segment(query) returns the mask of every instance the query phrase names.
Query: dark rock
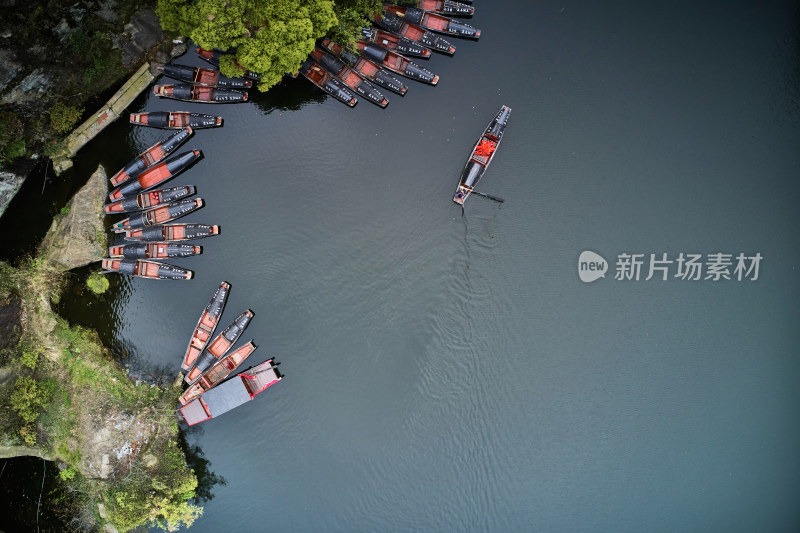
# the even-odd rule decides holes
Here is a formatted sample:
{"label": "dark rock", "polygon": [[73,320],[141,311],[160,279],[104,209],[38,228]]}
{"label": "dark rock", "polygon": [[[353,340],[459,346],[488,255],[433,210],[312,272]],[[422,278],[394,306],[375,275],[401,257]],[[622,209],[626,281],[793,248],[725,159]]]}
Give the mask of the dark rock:
{"label": "dark rock", "polygon": [[177,44],[172,48],[170,52],[170,56],[173,58],[178,57],[186,53],[188,49],[187,45],[182,43],[183,44]]}
{"label": "dark rock", "polygon": [[159,63],[165,63],[169,62],[170,57],[169,56],[166,52],[159,51],[156,55],[156,61]]}
{"label": "dark rock", "polygon": [[16,57],[12,51],[0,49],[0,92],[4,91],[7,86],[11,83],[22,70],[22,66],[15,61]]}
{"label": "dark rock", "polygon": [[7,104],[20,104],[33,101],[39,98],[46,93],[51,84],[51,74],[45,72],[44,69],[39,68],[35,70],[27,76],[11,91],[0,100],[0,103]]}
{"label": "dark rock", "polygon": [[131,67],[138,60],[140,55],[155,45],[164,38],[158,17],[152,9],[144,9],[137,12],[132,18],[130,23],[126,24],[123,33],[113,37],[115,45],[121,50],[123,62],[126,66]]}
{"label": "dark rock", "polygon": [[102,2],[99,10],[94,13],[103,20],[107,22],[111,23],[115,22],[118,18],[118,14],[116,10],[117,4],[117,0],[107,0]]}
{"label": "dark rock", "polygon": [[0,216],[1,218],[6,208],[22,185],[28,175],[24,174],[19,174],[11,172],[0,172]]}

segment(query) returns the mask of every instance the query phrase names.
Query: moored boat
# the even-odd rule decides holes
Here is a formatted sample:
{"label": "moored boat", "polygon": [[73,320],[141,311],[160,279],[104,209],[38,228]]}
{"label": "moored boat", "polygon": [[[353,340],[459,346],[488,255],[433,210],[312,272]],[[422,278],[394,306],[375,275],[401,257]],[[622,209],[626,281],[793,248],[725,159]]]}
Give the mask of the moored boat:
{"label": "moored boat", "polygon": [[193,84],[215,87],[238,89],[248,89],[252,87],[253,81],[242,78],[230,78],[223,75],[216,69],[201,68],[178,64],[163,64],[156,68],[166,76],[175,79]]}
{"label": "moored boat", "polygon": [[110,193],[109,197],[112,201],[116,201],[126,197],[131,196],[150,189],[170,179],[187,168],[199,159],[202,155],[201,150],[193,150],[172,156],[161,162],[149,168],[134,178],[129,179]]}
{"label": "moored boat", "polygon": [[131,243],[109,247],[108,251],[111,258],[137,259],[159,259],[181,257],[185,257],[202,254],[202,247],[184,244],[179,244],[164,242],[158,242],[154,243]]}
{"label": "moored boat", "polygon": [[380,47],[362,40],[356,42],[356,46],[360,53],[369,59],[389,70],[396,73],[417,81],[434,85],[438,83],[439,77],[430,71],[399,54]]}
{"label": "moored boat", "polygon": [[335,57],[317,46],[310,55],[317,63],[346,85],[371,102],[383,108],[387,106],[389,102],[387,98],[374,86],[356,71]]}
{"label": "moored boat", "polygon": [[154,94],[160,97],[171,98],[177,100],[204,103],[229,103],[246,102],[248,99],[248,93],[240,90],[230,89],[222,89],[215,87],[185,84],[173,84],[171,85],[157,85],[153,87]]}
{"label": "moored boat", "polygon": [[148,191],[140,193],[135,196],[130,196],[104,206],[104,211],[108,214],[113,214],[133,212],[156,207],[170,203],[195,194],[196,190],[195,186],[182,186]]}
{"label": "moored boat", "polygon": [[184,379],[190,385],[197,381],[204,372],[218,360],[222,358],[237,341],[249,324],[253,316],[253,312],[248,309],[237,317],[233,322],[208,345],[204,352],[197,357],[193,365],[188,371]]}
{"label": "moored boat", "polygon": [[417,25],[411,23],[397,16],[390,13],[376,13],[373,18],[374,22],[384,29],[412,40],[418,42],[431,49],[438,52],[450,55],[454,55],[456,48],[451,43],[442,37]]}
{"label": "moored boat", "polygon": [[366,27],[362,29],[362,36],[364,40],[390,50],[395,51],[409,57],[429,59],[431,55],[430,49],[416,42],[409,39],[375,27]]}
{"label": "moored boat", "polygon": [[239,366],[255,351],[256,345],[251,341],[246,344],[238,348],[225,356],[203,373],[199,379],[182,394],[179,400],[184,405],[205,391],[210,389],[222,381]]}
{"label": "moored boat", "polygon": [[350,107],[354,107],[358,101],[355,96],[343,82],[328,72],[315,62],[313,59],[309,58],[300,66],[299,72],[307,79],[319,88]]}
{"label": "moored boat", "polygon": [[181,131],[176,132],[169,137],[155,144],[139,155],[119,171],[111,177],[110,181],[113,186],[117,186],[127,180],[140,174],[149,167],[159,162],[175,149],[184,143],[193,133],[192,128],[188,126]]}
{"label": "moored boat", "polygon": [[249,401],[272,385],[281,380],[283,376],[279,373],[275,365],[270,360],[251,368],[204,392],[181,408],[181,413],[188,425],[193,425],[208,419],[217,417]]}
{"label": "moored boat", "polygon": [[422,28],[452,36],[464,38],[479,39],[481,34],[480,30],[468,24],[454,20],[439,14],[429,12],[416,7],[409,7],[393,5],[384,5],[386,12],[401,18]]}
{"label": "moored boat", "polygon": [[426,11],[453,16],[470,16],[474,15],[474,7],[470,5],[473,1],[464,2],[460,2],[452,0],[401,0],[397,5],[404,5],[416,7]]}
{"label": "moored boat", "polygon": [[202,207],[203,205],[203,198],[180,200],[172,203],[143,211],[116,223],[111,227],[114,232],[120,233],[149,226],[163,224],[186,215]]}
{"label": "moored boat", "polygon": [[468,196],[473,192],[475,187],[494,156],[501,140],[506,127],[511,109],[504,105],[500,109],[495,117],[489,124],[475,145],[462,172],[459,184],[453,198],[454,202],[463,205]]}
{"label": "moored boat", "polygon": [[148,242],[155,242],[164,241],[168,242],[188,240],[207,237],[219,234],[219,226],[193,223],[179,223],[177,224],[168,224],[153,226],[131,231],[125,233],[125,240]]}
{"label": "moored boat", "polygon": [[230,291],[230,284],[223,281],[215,291],[200,317],[194,330],[182,362],[182,369],[187,370],[192,367],[198,357],[202,352],[211,338],[221,317],[223,311]]}
{"label": "moored boat", "polygon": [[[194,49],[200,58],[219,68],[220,64],[220,57],[224,54],[218,50],[207,50],[199,47]],[[261,75],[255,72],[246,69],[237,63],[237,67],[242,70],[242,76],[258,82],[261,78]]]}
{"label": "moored boat", "polygon": [[346,49],[339,44],[326,38],[322,42],[322,47],[358,72],[367,79],[376,84],[403,96],[405,95],[407,88],[404,83],[390,72],[382,68],[374,62],[360,55]]}
{"label": "moored boat", "polygon": [[130,123],[164,129],[182,129],[188,126],[194,129],[217,127],[224,125],[222,117],[183,111],[155,111],[157,112],[134,113],[130,114]]}
{"label": "moored boat", "polygon": [[132,276],[153,279],[160,279],[187,280],[193,278],[193,272],[179,267],[153,261],[137,259],[122,259],[104,258],[101,262],[103,270],[117,272]]}

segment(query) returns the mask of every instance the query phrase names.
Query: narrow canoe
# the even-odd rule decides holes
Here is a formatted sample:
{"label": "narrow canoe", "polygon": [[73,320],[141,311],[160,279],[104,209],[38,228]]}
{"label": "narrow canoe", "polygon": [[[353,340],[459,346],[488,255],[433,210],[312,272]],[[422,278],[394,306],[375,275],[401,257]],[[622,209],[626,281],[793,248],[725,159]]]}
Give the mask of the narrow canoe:
{"label": "narrow canoe", "polygon": [[382,47],[402,54],[406,56],[424,59],[429,59],[431,55],[430,49],[416,42],[388,31],[373,27],[362,28],[362,38],[367,41]]}
{"label": "narrow canoe", "polygon": [[222,381],[229,375],[239,366],[255,351],[256,347],[252,340],[246,344],[238,348],[225,356],[203,373],[200,378],[181,395],[179,401],[184,405],[193,399]]}
{"label": "narrow canoe", "polygon": [[119,200],[125,197],[136,195],[143,191],[151,189],[165,182],[186,169],[203,156],[201,150],[193,150],[174,155],[159,163],[149,168],[135,178],[131,178],[115,189],[109,194],[109,198],[113,201]]}
{"label": "narrow canoe", "polygon": [[214,87],[238,89],[248,89],[252,87],[253,81],[242,78],[230,78],[223,75],[217,70],[213,69],[194,67],[178,64],[163,64],[156,69],[166,76],[178,80],[193,84]]}
{"label": "narrow canoe", "polygon": [[218,127],[223,125],[223,121],[222,117],[183,111],[155,111],[157,112],[135,113],[131,114],[129,119],[132,124],[147,126],[164,129],[182,129],[188,127],[195,129]]}
{"label": "narrow canoe", "polygon": [[221,317],[223,311],[230,291],[230,284],[224,280],[215,291],[200,317],[194,330],[182,362],[182,370],[188,370],[194,364],[197,358],[202,352],[211,338]]}
{"label": "narrow canoe", "polygon": [[382,87],[404,96],[407,90],[405,84],[392,73],[382,68],[374,62],[360,55],[346,49],[339,44],[326,38],[322,42],[322,47],[358,72],[367,79]]}
{"label": "narrow canoe", "polygon": [[153,87],[154,94],[160,97],[169,98],[177,100],[202,103],[231,103],[246,102],[248,99],[248,93],[240,90],[230,89],[224,89],[206,86],[185,84],[172,84],[170,85],[157,85]]}
{"label": "narrow canoe", "polygon": [[317,47],[309,54],[317,63],[335,76],[346,85],[371,102],[383,108],[387,106],[389,101],[379,90],[356,71],[338,59],[321,48]]}
{"label": "narrow canoe", "polygon": [[450,0],[401,0],[397,5],[404,5],[416,7],[426,11],[453,16],[470,16],[474,15],[474,7],[471,6],[471,0],[467,3]]}
{"label": "narrow canoe", "polygon": [[113,186],[117,186],[131,178],[136,177],[149,167],[159,162],[181,145],[193,134],[192,128],[187,126],[181,131],[176,132],[169,137],[155,144],[139,155],[119,171],[111,177],[110,181]]}
{"label": "narrow canoe", "polygon": [[143,211],[112,225],[112,230],[119,233],[166,223],[179,218],[199,209],[204,205],[203,198],[180,200],[172,203]]}
{"label": "narrow canoe", "polygon": [[117,272],[132,276],[153,279],[158,279],[187,280],[193,278],[193,272],[176,266],[166,264],[148,260],[134,259],[118,259],[106,258],[101,260],[102,268],[106,271]]}
{"label": "narrow canoe", "polygon": [[153,226],[131,231],[125,233],[124,239],[131,241],[154,242],[164,241],[166,242],[181,241],[207,237],[219,234],[219,226],[193,223],[178,223],[176,224],[168,224]]}
{"label": "narrow canoe", "polygon": [[483,134],[478,140],[473,149],[462,172],[459,184],[452,200],[462,206],[473,190],[493,158],[499,145],[508,121],[511,109],[504,105],[486,128]]}
{"label": "narrow canoe", "polygon": [[195,194],[196,190],[195,186],[183,186],[153,190],[140,193],[135,196],[130,196],[104,206],[104,211],[108,214],[113,214],[133,212],[156,207],[170,203]]}
{"label": "narrow canoe", "polygon": [[374,22],[384,29],[412,40],[418,42],[435,51],[449,55],[454,55],[456,48],[451,43],[442,37],[417,25],[410,23],[402,18],[390,13],[376,13],[373,18]]}
{"label": "narrow canoe", "polygon": [[425,11],[416,7],[407,7],[392,5],[385,5],[384,9],[389,13],[397,16],[412,24],[415,24],[425,29],[452,36],[472,39],[476,40],[480,38],[481,31],[473,26],[449,18],[442,15]]}
{"label": "narrow canoe", "polygon": [[324,69],[312,59],[308,58],[300,67],[299,72],[307,79],[319,88],[350,107],[354,107],[358,101],[356,97],[344,83],[328,72]]}
{"label": "narrow canoe", "polygon": [[158,242],[156,243],[132,243],[113,246],[109,247],[108,251],[111,258],[137,259],[159,259],[181,257],[186,257],[194,255],[198,255],[202,253],[202,247],[184,244],[179,244],[164,242]]}
{"label": "narrow canoe", "polygon": [[193,365],[188,371],[184,379],[191,386],[208,368],[225,355],[228,351],[237,341],[249,324],[253,316],[252,310],[247,310],[241,314],[221,333],[209,344],[204,352],[197,357]]}
{"label": "narrow canoe", "polygon": [[439,80],[439,76],[424,68],[398,53],[390,51],[362,40],[356,42],[356,46],[360,53],[374,62],[391,71],[419,82],[430,84],[435,86]]}

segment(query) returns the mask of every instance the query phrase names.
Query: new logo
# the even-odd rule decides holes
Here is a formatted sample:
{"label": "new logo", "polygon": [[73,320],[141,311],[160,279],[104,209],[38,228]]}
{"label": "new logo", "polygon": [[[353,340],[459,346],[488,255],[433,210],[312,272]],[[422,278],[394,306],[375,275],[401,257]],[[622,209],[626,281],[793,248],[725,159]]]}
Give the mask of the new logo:
{"label": "new logo", "polygon": [[588,283],[592,282],[600,278],[604,278],[605,274],[608,269],[608,263],[603,257],[596,253],[591,251],[584,251],[579,255],[578,266],[578,271],[581,281]]}

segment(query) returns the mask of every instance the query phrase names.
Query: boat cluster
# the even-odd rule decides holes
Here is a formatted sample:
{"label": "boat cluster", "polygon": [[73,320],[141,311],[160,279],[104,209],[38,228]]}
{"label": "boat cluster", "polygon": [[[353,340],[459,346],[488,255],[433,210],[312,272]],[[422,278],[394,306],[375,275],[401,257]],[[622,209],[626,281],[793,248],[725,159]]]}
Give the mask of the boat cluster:
{"label": "boat cluster", "polygon": [[[156,189],[168,180],[187,169],[202,157],[202,152],[197,149],[170,155],[191,137],[196,129],[222,126],[222,117],[180,111],[162,111],[131,114],[130,121],[134,124],[178,131],[148,148],[111,177],[111,183],[114,188],[109,195],[111,202],[104,207],[105,214],[124,214],[128,217],[113,224],[112,230],[123,235],[126,242],[109,247],[109,257],[102,259],[103,270],[152,279],[191,279],[194,272],[158,261],[163,259],[185,257],[200,254],[203,248],[183,242],[219,234],[219,226],[193,223],[169,223],[202,207],[203,199],[194,197],[197,189],[192,185]],[[177,65],[163,65],[157,68],[162,74],[190,83],[170,85],[156,85],[154,91],[159,96],[191,101],[214,103],[247,101],[247,92],[229,87],[249,89],[253,81],[242,78],[226,78],[218,70]]]}
{"label": "boat cluster", "polygon": [[457,48],[439,34],[462,38],[479,39],[481,30],[444,15],[471,17],[474,13],[471,0],[409,0],[401,3],[405,5],[385,5],[383,13],[375,13],[372,20],[373,26],[362,28],[362,38],[355,43],[355,50],[351,50],[329,39],[323,39],[301,66],[299,72],[315,85],[338,100],[351,107],[358,103],[357,94],[384,109],[390,101],[377,86],[404,96],[408,88],[396,75],[435,86],[439,80],[439,76],[410,59],[430,59],[433,51],[452,56]]}
{"label": "boat cluster", "polygon": [[217,336],[212,339],[213,334],[221,318],[231,287],[229,283],[223,281],[215,291],[201,315],[193,332],[182,362],[182,369],[186,371],[184,379],[188,387],[180,397],[181,413],[188,424],[193,425],[221,414],[250,400],[283,377],[277,369],[278,364],[271,358],[225,381],[257,348],[252,340],[231,351],[249,324],[254,315],[249,309],[243,312]]}

